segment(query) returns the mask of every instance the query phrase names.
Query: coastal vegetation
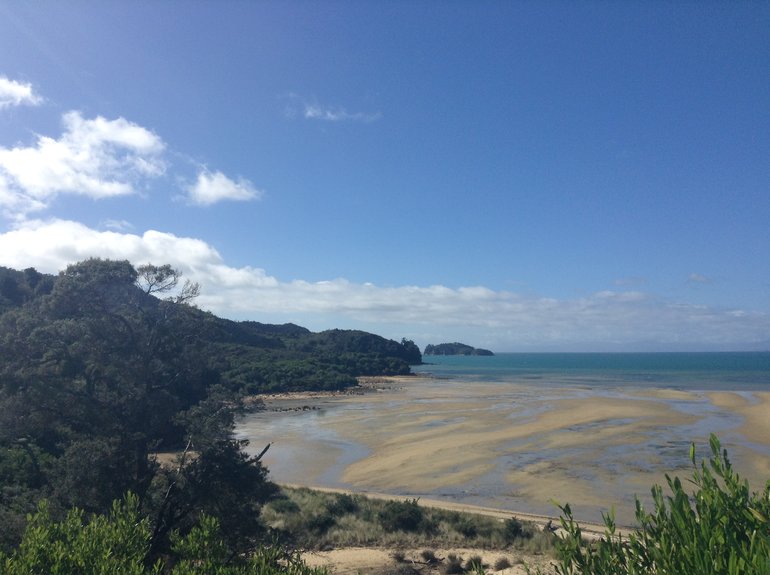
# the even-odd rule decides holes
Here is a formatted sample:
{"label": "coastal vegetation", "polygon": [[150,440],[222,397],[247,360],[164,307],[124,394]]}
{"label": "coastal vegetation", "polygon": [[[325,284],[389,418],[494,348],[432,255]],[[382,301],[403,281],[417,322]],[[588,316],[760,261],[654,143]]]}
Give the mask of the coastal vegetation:
{"label": "coastal vegetation", "polygon": [[[561,575],[656,575],[681,573],[747,575],[770,574],[770,483],[757,493],[735,471],[715,435],[711,437],[711,458],[696,465],[694,448],[690,451],[692,493],[678,477],[666,477],[667,489],[652,487],[653,511],[636,504],[637,529],[620,534],[611,513],[606,513],[604,537],[587,541],[568,504],[562,505],[561,529],[557,536],[511,517],[504,521],[423,507],[417,499],[378,501],[355,495],[282,488],[271,482],[261,457],[244,453],[245,442],[233,438],[233,424],[250,394],[276,391],[342,389],[355,384],[357,376],[403,374],[423,358],[413,341],[394,342],[366,332],[335,330],[315,334],[292,323],[280,326],[224,320],[193,307],[199,289],[170,267],[93,259],[72,265],[57,276],[0,268],[0,573],[15,575],[39,573],[125,574],[258,574],[320,575],[322,571],[307,566],[293,550],[352,545],[376,545],[393,549],[421,547],[423,564],[451,573],[492,570],[478,556],[437,558],[433,548],[450,545],[545,553],[556,546],[555,571]],[[511,562],[502,556],[494,569]]]}
{"label": "coastal vegetation", "polygon": [[296,549],[319,550],[331,547],[372,545],[393,550],[394,562],[408,563],[403,549],[421,549],[419,562],[422,566],[444,574],[479,573],[488,567],[477,554],[467,558],[454,554],[444,557],[436,554],[434,548],[460,545],[501,551],[494,568],[503,569],[512,564],[507,554],[548,552],[552,548],[553,536],[528,523],[523,523],[512,517],[503,522],[495,518],[419,506],[415,499],[401,501],[372,499],[359,495],[320,492],[304,489],[285,489],[264,508],[265,524],[271,527],[273,540],[244,555],[232,554],[223,536],[219,520],[204,514],[187,534],[173,531],[169,553],[148,561],[148,552],[151,547],[152,523],[142,513],[138,497],[132,493],[113,503],[108,513],[86,516],[81,509],[71,509],[62,520],[54,520],[47,501],[42,501],[30,519],[21,544],[7,555],[0,552],[0,572],[9,575],[30,575],[34,573],[158,575],[167,573],[173,575],[213,574],[222,575],[266,575],[277,573],[288,575],[324,575],[325,570],[306,566]]}
{"label": "coastal vegetation", "polygon": [[378,546],[393,549],[465,546],[473,548],[546,553],[553,549],[553,538],[538,526],[511,516],[504,521],[494,517],[424,506],[415,498],[386,500],[357,494],[323,492],[305,488],[292,488],[284,487],[278,496],[264,507],[263,520],[284,540],[299,548],[317,550],[340,547]]}
{"label": "coastal vegetation", "polygon": [[[74,524],[110,514],[115,504],[132,494],[137,499],[125,500],[147,524],[148,531],[130,536],[141,539],[144,565],[178,554],[178,543],[204,526],[205,517],[216,522],[216,537],[230,557],[254,554],[271,537],[260,516],[261,507],[279,492],[259,459],[242,451],[246,443],[233,437],[234,418],[244,407],[247,395],[269,391],[340,389],[355,385],[357,376],[409,373],[409,364],[421,362],[419,350],[411,341],[394,342],[366,332],[334,330],[317,334],[295,325],[278,326],[225,320],[193,307],[198,285],[180,281],[180,274],[168,265],[133,267],[129,262],[93,259],[69,266],[57,276],[42,274],[31,268],[21,271],[0,268],[0,550],[21,549],[22,536],[35,538],[34,517],[57,533],[75,530]],[[161,464],[164,452],[173,454]]]}
{"label": "coastal vegetation", "polygon": [[436,345],[430,344],[425,347],[423,354],[427,356],[432,355],[462,355],[491,356],[495,355],[492,351],[480,348],[475,348],[469,345],[457,342],[452,343],[443,343]]}
{"label": "coastal vegetation", "polygon": [[696,466],[694,444],[689,453],[694,468],[690,482],[695,490],[690,493],[679,478],[666,476],[667,494],[659,484],[652,487],[653,511],[646,511],[637,498],[636,509],[637,528],[628,534],[619,534],[612,513],[603,515],[606,529],[603,537],[595,541],[585,540],[568,504],[562,506],[561,524],[566,534],[557,543],[558,563],[556,570],[559,575],[676,575],[683,574],[714,575],[765,575],[770,572],[770,480],[761,492],[752,492],[748,482],[737,474],[716,436],[710,438],[711,457]]}

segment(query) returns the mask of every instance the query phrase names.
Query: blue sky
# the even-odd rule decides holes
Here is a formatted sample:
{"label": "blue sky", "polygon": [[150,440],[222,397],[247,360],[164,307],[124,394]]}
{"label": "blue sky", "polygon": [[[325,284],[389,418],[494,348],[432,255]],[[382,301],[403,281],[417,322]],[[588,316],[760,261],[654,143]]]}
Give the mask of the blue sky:
{"label": "blue sky", "polygon": [[71,262],[94,256],[173,264],[203,288],[197,305],[227,318],[303,324],[311,329],[358,328],[423,345],[457,340],[499,351],[770,349],[770,44],[768,3],[572,2],[0,2],[0,265],[55,273]]}

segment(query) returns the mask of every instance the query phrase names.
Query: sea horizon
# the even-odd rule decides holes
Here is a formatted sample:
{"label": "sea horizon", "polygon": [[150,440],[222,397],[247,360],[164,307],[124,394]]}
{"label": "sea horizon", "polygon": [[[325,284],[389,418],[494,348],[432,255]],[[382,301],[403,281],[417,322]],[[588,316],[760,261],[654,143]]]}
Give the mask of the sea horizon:
{"label": "sea horizon", "polygon": [[514,381],[521,377],[540,377],[545,384],[574,383],[574,378],[581,375],[598,384],[639,385],[711,390],[755,390],[770,389],[770,352],[760,351],[672,352],[515,352],[497,353],[493,356],[423,356],[423,364],[411,368],[416,375],[431,375],[435,377],[456,377],[477,378],[482,381]]}
{"label": "sea horizon", "polygon": [[770,444],[765,413],[770,402],[770,352],[527,352],[477,356],[427,356],[423,365],[413,367],[415,377],[380,393],[320,400],[306,412],[265,412],[252,414],[239,423],[239,437],[251,439],[254,451],[273,441],[266,462],[275,481],[439,499],[524,512],[555,514],[553,500],[568,501],[586,521],[599,521],[601,512],[615,505],[620,520],[631,523],[634,495],[646,500],[652,483],[665,483],[665,474],[689,475],[689,445],[695,442],[699,458],[708,456],[708,434],[717,433],[738,467],[758,490],[770,476]]}

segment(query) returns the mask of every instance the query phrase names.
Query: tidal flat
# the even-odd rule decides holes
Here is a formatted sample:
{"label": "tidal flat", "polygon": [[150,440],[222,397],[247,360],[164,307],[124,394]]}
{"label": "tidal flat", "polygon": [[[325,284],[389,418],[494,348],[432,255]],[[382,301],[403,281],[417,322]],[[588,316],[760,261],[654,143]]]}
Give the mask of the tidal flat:
{"label": "tidal flat", "polygon": [[[502,384],[410,377],[365,394],[301,399],[274,398],[267,401],[267,410],[247,415],[237,426],[238,437],[249,439],[253,454],[272,443],[264,458],[272,479],[279,483],[337,488],[434,499],[544,515],[558,515],[557,503],[570,503],[579,519],[600,522],[602,512],[614,507],[619,523],[633,525],[634,495],[649,504],[649,489],[654,483],[665,484],[665,474],[688,477],[693,469],[689,459],[690,442],[695,442],[698,460],[708,456],[708,433],[717,433],[736,467],[758,491],[770,477],[770,436],[766,414],[770,408],[770,391],[705,391],[625,386],[597,388],[579,383],[548,387],[533,383]],[[314,409],[282,411],[281,406],[302,404]]]}

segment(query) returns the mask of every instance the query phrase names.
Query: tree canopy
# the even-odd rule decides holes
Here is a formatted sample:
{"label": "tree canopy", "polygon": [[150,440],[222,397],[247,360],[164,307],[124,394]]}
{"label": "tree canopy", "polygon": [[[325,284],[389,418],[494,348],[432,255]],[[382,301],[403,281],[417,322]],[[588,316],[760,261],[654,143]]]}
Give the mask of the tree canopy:
{"label": "tree canopy", "polygon": [[[297,326],[271,326],[254,322],[231,322],[191,306],[199,287],[187,281],[180,287],[181,274],[170,266],[143,265],[136,269],[127,261],[92,259],[69,266],[56,277],[29,270],[0,269],[0,526],[0,549],[18,545],[29,513],[45,498],[52,520],[64,520],[68,509],[77,508],[86,514],[104,514],[129,491],[136,496],[140,512],[149,522],[148,557],[159,557],[171,549],[173,533],[189,534],[205,515],[217,520],[217,529],[230,552],[239,553],[252,549],[264,534],[258,511],[276,490],[258,458],[248,456],[231,433],[242,395],[268,390],[340,388],[354,384],[357,375],[409,372],[409,362],[420,362],[412,342],[399,343],[362,332],[333,331],[315,334]],[[175,460],[161,464],[158,453],[179,453]]]}

